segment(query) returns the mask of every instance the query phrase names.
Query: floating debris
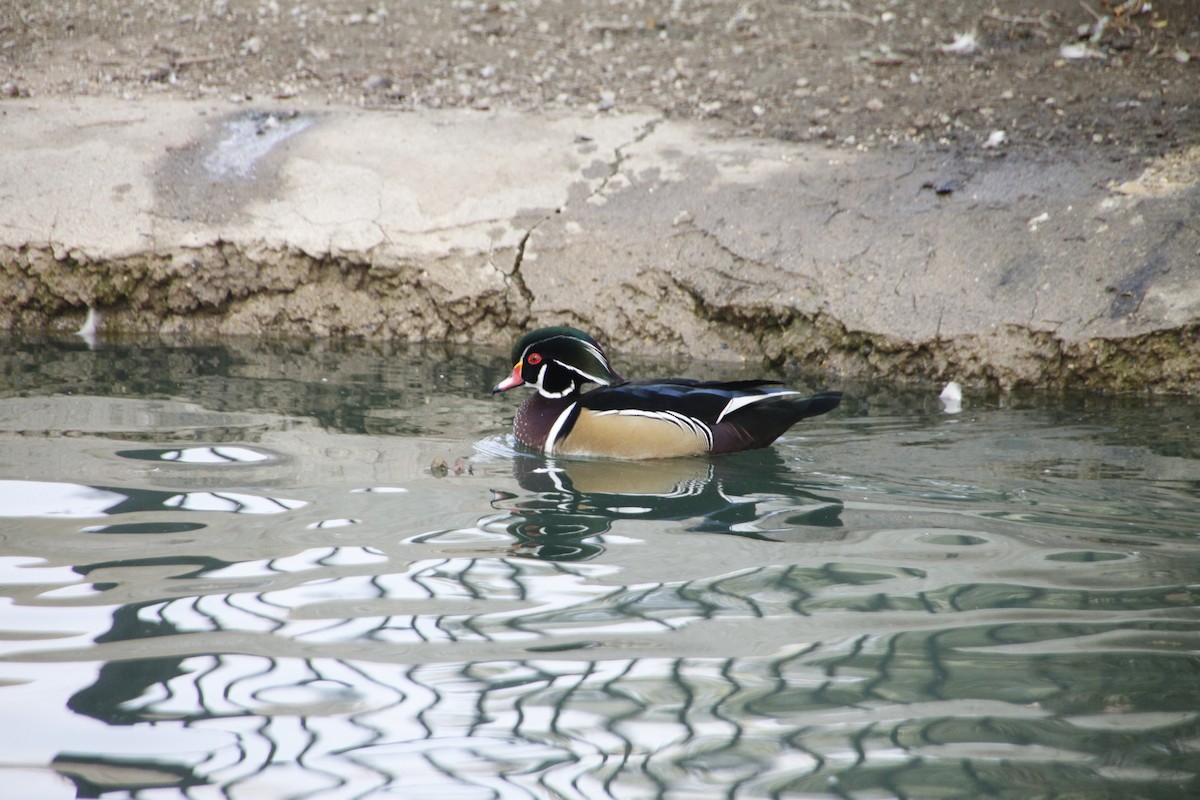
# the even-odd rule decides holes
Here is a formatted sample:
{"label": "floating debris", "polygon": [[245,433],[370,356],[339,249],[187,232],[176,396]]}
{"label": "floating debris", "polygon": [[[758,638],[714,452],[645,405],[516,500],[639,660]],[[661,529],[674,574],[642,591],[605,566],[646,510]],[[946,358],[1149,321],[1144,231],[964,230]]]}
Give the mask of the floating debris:
{"label": "floating debris", "polygon": [[94,307],[88,307],[87,315],[84,322],[75,334],[84,340],[89,349],[95,349],[97,344],[98,316]]}
{"label": "floating debris", "polygon": [[938,397],[942,405],[944,413],[951,414],[957,414],[961,412],[962,408],[962,390],[960,384],[954,381],[950,381],[944,388]]}
{"label": "floating debris", "polygon": [[438,457],[432,461],[430,470],[433,477],[445,477],[451,474],[458,476],[466,474],[473,474],[473,466],[466,460],[462,458],[456,458],[451,466],[444,458]]}

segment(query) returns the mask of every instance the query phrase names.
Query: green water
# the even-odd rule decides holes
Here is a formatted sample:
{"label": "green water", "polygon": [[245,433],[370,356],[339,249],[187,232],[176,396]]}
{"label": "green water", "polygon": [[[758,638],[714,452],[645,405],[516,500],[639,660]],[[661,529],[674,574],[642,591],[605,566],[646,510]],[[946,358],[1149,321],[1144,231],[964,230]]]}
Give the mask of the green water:
{"label": "green water", "polygon": [[[1196,399],[973,395],[960,415],[943,414],[934,389],[902,390],[795,379],[803,389],[845,388],[850,396],[836,413],[802,423],[771,449],[725,457],[632,464],[548,460],[515,451],[507,435],[516,398],[489,394],[506,371],[505,350],[240,341],[206,345],[102,342],[93,350],[76,340],[7,341],[0,357],[0,798],[884,798],[1194,798],[1200,795],[1200,411]],[[643,376],[677,367],[620,359],[625,372]]]}

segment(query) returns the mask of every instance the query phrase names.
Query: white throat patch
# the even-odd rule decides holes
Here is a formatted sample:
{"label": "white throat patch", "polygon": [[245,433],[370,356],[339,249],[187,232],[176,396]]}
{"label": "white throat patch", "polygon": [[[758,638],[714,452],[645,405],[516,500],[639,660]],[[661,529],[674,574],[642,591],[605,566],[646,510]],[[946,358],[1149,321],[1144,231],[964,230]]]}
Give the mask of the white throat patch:
{"label": "white throat patch", "polygon": [[567,387],[560,392],[553,392],[548,390],[544,387],[543,382],[549,364],[543,364],[538,372],[536,381],[532,384],[541,396],[551,399],[559,399],[575,391],[576,387],[576,383],[572,380]]}

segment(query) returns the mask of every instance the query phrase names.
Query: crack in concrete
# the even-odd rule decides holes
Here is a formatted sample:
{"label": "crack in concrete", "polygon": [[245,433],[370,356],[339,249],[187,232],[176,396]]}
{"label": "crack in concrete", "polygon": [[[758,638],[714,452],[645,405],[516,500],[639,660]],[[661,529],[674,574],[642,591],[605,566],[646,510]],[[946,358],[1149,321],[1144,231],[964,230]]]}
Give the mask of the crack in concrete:
{"label": "crack in concrete", "polygon": [[[515,288],[520,296],[526,310],[522,319],[518,321],[522,326],[528,321],[528,310],[532,307],[535,297],[527,285],[521,272],[527,246],[530,239],[536,229],[551,218],[547,216],[528,229],[518,243],[511,272],[507,277],[508,282]],[[512,321],[510,312],[508,321]]]}
{"label": "crack in concrete", "polygon": [[615,160],[609,174],[602,179],[599,186],[588,195],[588,199],[602,193],[614,177],[621,172],[622,167],[627,158],[625,149],[641,143],[647,139],[664,119],[660,117],[648,121],[630,142],[617,145],[614,149]]}
{"label": "crack in concrete", "polygon": [[[768,339],[776,337],[803,318],[813,330],[820,328],[819,318],[823,316],[822,311],[806,312],[790,304],[755,303],[736,305],[715,305],[706,298],[702,290],[683,277],[662,270],[666,283],[691,301],[693,314],[699,319],[713,325],[730,327],[742,334],[748,334],[764,360],[778,365],[781,361],[780,354],[772,355]],[[732,261],[735,269],[745,265],[752,265],[762,269],[778,269],[778,265],[768,264],[739,254],[723,243],[715,233],[688,222],[684,231],[674,234],[682,239],[689,235],[697,235],[709,242]],[[739,283],[745,286],[756,286],[756,282],[734,277],[724,270],[716,269],[712,272],[731,282]],[[830,341],[826,340],[823,345],[828,348]]]}
{"label": "crack in concrete", "polygon": [[[749,264],[759,268],[773,272],[778,272],[780,268],[779,264],[767,262],[738,253],[722,241],[718,234],[691,221],[679,223],[677,227],[682,230],[672,234],[672,237],[685,237],[689,232],[699,234],[703,239],[712,243],[720,251],[732,259],[735,265]],[[721,272],[721,276],[749,285],[758,285],[747,279],[733,277]]]}
{"label": "crack in concrete", "polygon": [[[563,215],[572,205],[567,201],[531,225],[524,233],[518,243],[511,271],[505,278],[516,290],[527,311],[517,321],[520,326],[527,324],[530,316],[528,312],[537,298],[526,282],[522,273],[522,268],[531,239],[538,229],[556,216]],[[663,119],[657,118],[646,122],[631,140],[617,145],[613,148],[613,159],[608,173],[602,177],[598,185],[584,197],[584,202],[602,194],[615,176],[620,173],[627,157],[624,149],[645,141],[654,131]]]}

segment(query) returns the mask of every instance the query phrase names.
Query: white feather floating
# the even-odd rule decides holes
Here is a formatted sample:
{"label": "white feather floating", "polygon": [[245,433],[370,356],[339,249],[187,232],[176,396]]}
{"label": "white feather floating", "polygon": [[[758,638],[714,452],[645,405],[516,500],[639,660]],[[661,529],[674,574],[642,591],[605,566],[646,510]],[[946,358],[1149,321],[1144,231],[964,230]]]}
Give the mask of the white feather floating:
{"label": "white feather floating", "polygon": [[89,306],[86,318],[84,322],[75,334],[83,339],[90,349],[95,349],[97,342],[98,317],[95,308]]}
{"label": "white feather floating", "polygon": [[957,382],[951,381],[944,388],[938,398],[942,404],[944,413],[951,414],[957,414],[961,412],[962,408],[962,392],[961,387]]}

